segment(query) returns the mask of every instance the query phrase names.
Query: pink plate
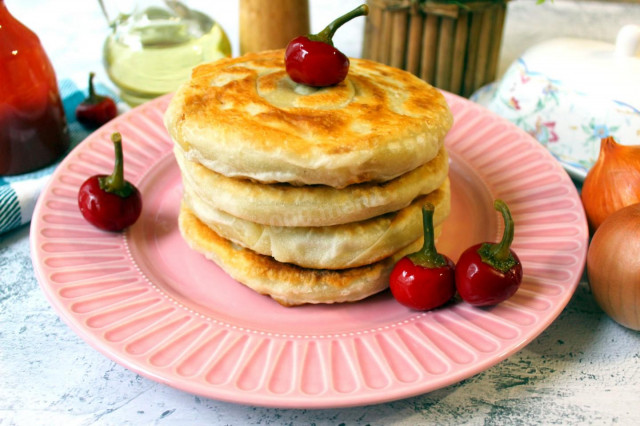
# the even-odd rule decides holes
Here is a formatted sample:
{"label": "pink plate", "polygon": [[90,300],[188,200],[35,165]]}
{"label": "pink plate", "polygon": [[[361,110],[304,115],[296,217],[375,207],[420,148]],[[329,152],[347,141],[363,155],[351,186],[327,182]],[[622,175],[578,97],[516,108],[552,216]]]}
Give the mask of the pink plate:
{"label": "pink plate", "polygon": [[[540,144],[519,129],[481,107],[459,97],[445,93],[456,121],[446,140],[451,157],[452,211],[438,243],[439,250],[455,259],[469,244],[500,238],[502,221],[491,205],[494,198],[502,198],[509,204],[517,226],[514,243],[525,270],[523,285],[513,298],[495,307],[478,309],[459,301],[427,313],[412,312],[395,302],[388,291],[355,304],[286,308],[232,280],[215,265],[186,247],[176,226],[181,190],[180,177],[161,118],[170,97],[160,98],[119,117],[92,134],[60,164],[38,202],[31,228],[32,257],[37,277],[49,301],[70,327],[97,350],[133,371],[179,389],[212,398],[246,404],[279,407],[314,408],[364,405],[408,397],[441,388],[483,371],[524,347],[550,324],[564,308],[576,288],[584,266],[588,237],[586,221],[577,192],[564,170]],[[94,228],[83,220],[75,202],[79,186],[88,176],[112,170],[113,149],[109,137],[114,130],[123,134],[127,178],[140,188],[145,202],[140,220],[124,234],[105,233]]]}

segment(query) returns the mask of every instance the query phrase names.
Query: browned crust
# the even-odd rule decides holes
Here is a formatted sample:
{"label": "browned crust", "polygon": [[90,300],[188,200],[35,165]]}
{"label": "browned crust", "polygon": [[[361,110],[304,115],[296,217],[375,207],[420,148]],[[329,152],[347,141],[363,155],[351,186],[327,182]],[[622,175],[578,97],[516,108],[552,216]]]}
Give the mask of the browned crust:
{"label": "browned crust", "polygon": [[218,265],[235,279],[262,294],[267,294],[280,303],[288,306],[309,303],[333,303],[359,300],[383,290],[388,287],[388,277],[393,266],[400,257],[419,248],[422,242],[421,238],[394,255],[370,265],[354,268],[339,270],[314,269],[304,268],[291,264],[281,263],[268,256],[260,255],[245,248],[240,247],[221,237],[199,220],[186,206],[182,205],[179,217],[179,224],[182,235],[191,248],[203,254]]}
{"label": "browned crust", "polygon": [[[168,110],[166,123],[171,136],[187,152],[193,148],[207,159],[226,164],[209,167],[228,176],[243,176],[238,156],[245,152],[249,162],[265,157],[269,173],[290,169],[298,179],[254,176],[262,182],[288,181],[305,184],[322,183],[337,187],[363,182],[388,180],[427,162],[436,155],[452,122],[452,116],[442,94],[425,82],[405,71],[364,59],[352,59],[350,72],[346,80],[337,85],[299,97],[284,69],[283,51],[271,51],[230,58],[202,65],[194,69],[191,80],[177,92]],[[335,168],[340,170],[341,177],[334,182],[317,170]],[[259,167],[247,166],[251,172]]]}

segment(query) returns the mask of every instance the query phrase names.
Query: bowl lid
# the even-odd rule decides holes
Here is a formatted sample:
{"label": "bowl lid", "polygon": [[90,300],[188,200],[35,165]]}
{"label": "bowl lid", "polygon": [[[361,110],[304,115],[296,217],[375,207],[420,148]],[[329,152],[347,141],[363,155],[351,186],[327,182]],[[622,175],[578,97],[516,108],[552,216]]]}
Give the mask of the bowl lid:
{"label": "bowl lid", "polygon": [[615,44],[591,40],[571,38],[552,39],[532,47],[523,54],[522,58],[531,72],[541,74],[566,88],[589,95],[601,97],[605,100],[615,100],[640,109],[640,26],[628,25],[620,30]]}

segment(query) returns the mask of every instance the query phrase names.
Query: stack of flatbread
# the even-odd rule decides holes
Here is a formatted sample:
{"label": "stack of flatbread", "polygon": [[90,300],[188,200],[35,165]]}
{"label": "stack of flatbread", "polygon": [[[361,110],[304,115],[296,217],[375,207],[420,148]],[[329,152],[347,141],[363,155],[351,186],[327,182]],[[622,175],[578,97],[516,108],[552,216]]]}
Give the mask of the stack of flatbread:
{"label": "stack of flatbread", "polygon": [[406,72],[371,61],[352,59],[347,79],[334,87],[314,88],[294,83],[285,73],[282,51],[270,51],[226,59],[194,68],[191,79],[176,92],[165,115],[165,124],[175,144],[175,156],[182,174],[184,193],[179,222],[183,237],[191,247],[212,260],[236,280],[284,305],[356,301],[385,289],[392,266],[401,256],[419,249],[422,243],[422,206],[428,201],[435,205],[436,234],[450,209],[447,154],[443,142],[453,118],[442,95],[430,85]]}

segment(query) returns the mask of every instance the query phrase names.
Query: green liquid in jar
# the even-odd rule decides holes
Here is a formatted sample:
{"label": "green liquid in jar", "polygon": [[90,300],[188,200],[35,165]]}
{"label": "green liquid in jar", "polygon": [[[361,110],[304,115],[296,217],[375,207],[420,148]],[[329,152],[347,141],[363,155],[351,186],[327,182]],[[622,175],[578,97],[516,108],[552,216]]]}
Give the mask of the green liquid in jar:
{"label": "green liquid in jar", "polygon": [[198,12],[191,12],[188,19],[178,19],[163,11],[150,8],[140,14],[127,17],[116,23],[115,30],[106,40],[104,48],[104,60],[107,73],[114,84],[119,87],[123,100],[132,105],[137,105],[159,96],[176,90],[180,84],[189,79],[192,68],[200,64],[230,56],[231,52],[229,41],[222,28],[210,18]]}

